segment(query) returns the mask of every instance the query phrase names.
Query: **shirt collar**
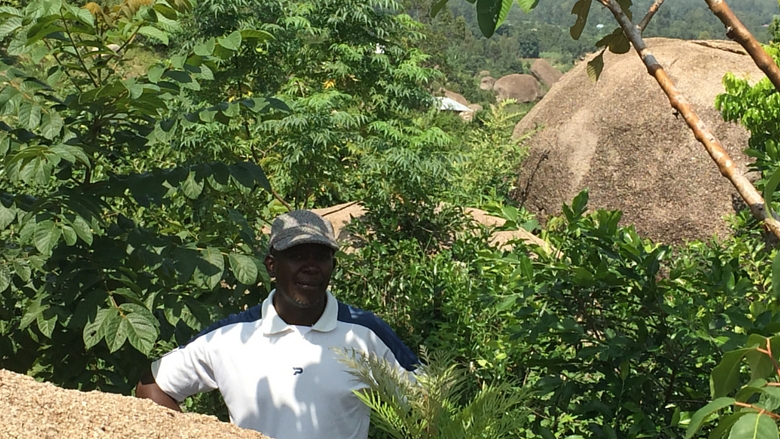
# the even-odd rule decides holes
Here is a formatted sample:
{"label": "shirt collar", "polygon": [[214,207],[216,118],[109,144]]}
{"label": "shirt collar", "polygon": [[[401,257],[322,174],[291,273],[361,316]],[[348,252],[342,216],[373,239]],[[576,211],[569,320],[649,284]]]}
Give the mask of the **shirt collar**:
{"label": "shirt collar", "polygon": [[[290,329],[290,325],[285,322],[277,313],[273,303],[273,298],[276,292],[275,288],[263,302],[262,307],[262,319],[260,329],[264,335],[272,335],[280,333]],[[313,326],[312,324],[312,329],[321,332],[328,332],[333,330],[337,327],[338,307],[338,303],[334,296],[328,291],[326,291],[326,305],[323,314]]]}

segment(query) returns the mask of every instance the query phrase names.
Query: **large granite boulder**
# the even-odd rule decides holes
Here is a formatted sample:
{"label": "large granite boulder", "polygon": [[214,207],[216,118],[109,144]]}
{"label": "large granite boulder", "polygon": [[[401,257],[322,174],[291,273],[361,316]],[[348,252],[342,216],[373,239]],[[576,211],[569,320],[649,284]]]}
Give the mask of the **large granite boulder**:
{"label": "large granite boulder", "polygon": [[555,68],[545,59],[536,59],[531,66],[531,74],[549,89],[557,82],[559,81],[563,74]]}
{"label": "large granite boulder", "polygon": [[[604,70],[595,84],[586,75],[586,62],[582,62],[564,76],[549,92],[515,127],[514,136],[529,134],[529,155],[521,169],[515,197],[543,220],[550,214],[560,214],[562,202],[569,203],[580,190],[589,188],[591,209],[616,209],[624,211],[622,224],[634,224],[642,236],[669,243],[727,235],[729,230],[723,216],[732,213],[736,193],[727,180],[720,175],[715,164],[693,135],[682,118],[675,114],[667,98],[633,50],[621,56],[605,52]],[[691,42],[669,39],[653,38],[646,40],[650,49],[709,128],[722,142],[741,172],[747,172],[748,159],[741,151],[747,146],[748,134],[740,125],[724,122],[714,106],[715,97],[724,91],[721,78],[728,72],[756,81],[764,76],[737,44],[728,42]]]}
{"label": "large granite boulder", "polygon": [[509,99],[514,99],[521,103],[526,103],[535,101],[543,96],[543,92],[539,83],[533,76],[525,74],[511,74],[499,78],[494,84],[493,88],[496,92],[496,97],[498,101]]}
{"label": "large granite boulder", "polygon": [[496,79],[490,76],[486,76],[481,78],[480,83],[480,89],[483,90],[492,90],[494,85],[496,81]]}

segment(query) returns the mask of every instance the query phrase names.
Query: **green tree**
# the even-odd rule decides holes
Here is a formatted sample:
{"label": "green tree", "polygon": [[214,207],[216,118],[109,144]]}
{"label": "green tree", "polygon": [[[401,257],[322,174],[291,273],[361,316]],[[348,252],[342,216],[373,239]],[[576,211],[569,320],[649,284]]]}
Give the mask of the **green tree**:
{"label": "green tree", "polygon": [[[424,65],[428,56],[412,46],[421,37],[419,24],[400,11],[397,2],[364,1],[297,0],[256,3],[241,1],[207,1],[198,5],[179,39],[198,40],[239,30],[244,26],[255,26],[272,32],[275,37],[256,49],[239,51],[228,64],[226,75],[207,92],[215,96],[242,96],[252,94],[275,93],[294,111],[260,123],[233,127],[243,131],[237,141],[251,152],[269,173],[276,189],[295,206],[327,205],[352,199],[361,185],[360,156],[362,143],[382,134],[370,128],[375,123],[394,123],[411,119],[414,113],[428,108],[434,102],[428,87],[440,74]],[[217,135],[208,132],[209,138],[236,139],[235,135]]]}
{"label": "green tree", "polygon": [[170,150],[170,143],[187,127],[199,124],[228,123],[236,116],[258,118],[278,101],[257,98],[203,105],[194,111],[182,111],[184,97],[218,74],[220,64],[248,41],[268,38],[266,33],[241,31],[203,41],[189,52],[158,62],[141,76],[124,76],[125,53],[144,39],[167,43],[170,29],[190,6],[186,0],[129,1],[108,9],[91,2],[80,8],[60,0],[33,1],[23,10],[5,6],[0,11],[1,29],[12,37],[7,50],[13,64],[0,68],[0,174],[0,367],[28,373],[65,386],[128,392],[127,379],[132,382],[146,366],[146,355],[169,348],[172,341],[184,342],[215,314],[256,301],[258,290],[246,296],[243,292],[261,279],[260,260],[255,256],[256,238],[242,211],[256,206],[254,193],[270,186],[262,170],[252,161],[204,162]]}

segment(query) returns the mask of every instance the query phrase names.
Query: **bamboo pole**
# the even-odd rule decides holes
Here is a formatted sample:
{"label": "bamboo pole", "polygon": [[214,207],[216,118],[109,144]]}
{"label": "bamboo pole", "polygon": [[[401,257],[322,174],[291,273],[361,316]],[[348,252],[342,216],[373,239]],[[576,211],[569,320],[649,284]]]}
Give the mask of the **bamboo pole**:
{"label": "bamboo pole", "polygon": [[772,57],[765,51],[761,45],[736,16],[724,0],[704,0],[710,9],[720,20],[726,27],[726,35],[731,39],[738,43],[744,48],[754,61],[757,66],[761,69],[770,80],[774,86],[776,90],[780,91],[780,70]]}
{"label": "bamboo pole", "polygon": [[653,76],[666,94],[672,107],[678,111],[694,134],[695,138],[703,145],[710,156],[717,165],[721,174],[729,180],[749,207],[754,217],[764,222],[765,226],[780,239],[780,223],[767,212],[763,198],[746,177],[739,172],[734,163],[719,141],[695,112],[690,104],[674,83],[654,56],[647,47],[642,37],[640,28],[632,23],[624,13],[616,0],[599,0],[599,2],[610,10],[647,68],[649,74]]}

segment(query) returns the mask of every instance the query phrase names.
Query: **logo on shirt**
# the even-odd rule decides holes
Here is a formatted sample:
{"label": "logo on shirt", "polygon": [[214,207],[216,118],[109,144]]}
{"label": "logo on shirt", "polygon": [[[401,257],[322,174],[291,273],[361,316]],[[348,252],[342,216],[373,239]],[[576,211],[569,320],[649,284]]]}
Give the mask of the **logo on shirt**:
{"label": "logo on shirt", "polygon": [[293,375],[299,375],[303,373],[303,368],[299,367],[293,367],[293,371],[294,371]]}

